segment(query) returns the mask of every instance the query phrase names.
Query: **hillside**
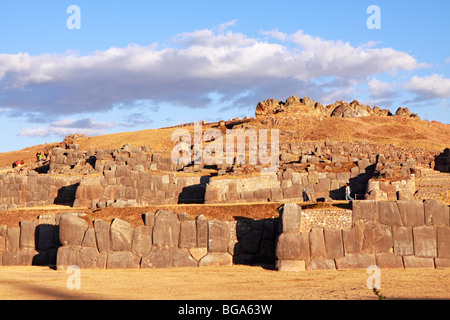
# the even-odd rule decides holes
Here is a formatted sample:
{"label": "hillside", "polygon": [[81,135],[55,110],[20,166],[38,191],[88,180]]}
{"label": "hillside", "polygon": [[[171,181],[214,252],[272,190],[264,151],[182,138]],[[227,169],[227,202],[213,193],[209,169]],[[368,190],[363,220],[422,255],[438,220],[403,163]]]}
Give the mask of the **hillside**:
{"label": "hillside", "polygon": [[[377,144],[391,144],[401,147],[411,147],[422,148],[428,151],[438,151],[446,148],[450,139],[450,124],[445,124],[435,121],[429,121],[395,116],[391,117],[369,116],[353,118],[325,117],[317,115],[303,114],[276,114],[266,118],[252,118],[247,122],[238,121],[226,122],[226,128],[231,128],[237,123],[236,127],[263,129],[280,129],[280,142],[309,141],[324,141],[328,140],[341,141],[367,141]],[[152,146],[152,150],[170,151],[174,144],[171,140],[171,135],[176,128],[151,129],[139,131],[118,133],[98,136],[78,138],[75,142],[80,145],[81,150],[108,148],[119,148],[126,144],[130,144],[134,146]],[[46,148],[51,148],[59,143],[50,143],[48,144],[34,146],[20,150],[0,154],[0,168],[11,166],[13,161],[22,160],[29,162],[35,161],[36,152],[41,152]],[[219,127],[218,123],[202,124],[202,130]],[[182,128],[189,130],[193,137],[194,125],[187,125]]]}

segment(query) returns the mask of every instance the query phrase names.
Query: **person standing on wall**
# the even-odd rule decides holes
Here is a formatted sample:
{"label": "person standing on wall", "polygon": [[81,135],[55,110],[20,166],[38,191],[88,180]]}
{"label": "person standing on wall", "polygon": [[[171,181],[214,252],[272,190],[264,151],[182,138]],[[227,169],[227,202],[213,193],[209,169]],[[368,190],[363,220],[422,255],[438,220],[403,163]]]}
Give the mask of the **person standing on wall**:
{"label": "person standing on wall", "polygon": [[350,187],[348,183],[346,183],[345,190],[345,200],[348,201],[354,200],[351,196],[351,191]]}

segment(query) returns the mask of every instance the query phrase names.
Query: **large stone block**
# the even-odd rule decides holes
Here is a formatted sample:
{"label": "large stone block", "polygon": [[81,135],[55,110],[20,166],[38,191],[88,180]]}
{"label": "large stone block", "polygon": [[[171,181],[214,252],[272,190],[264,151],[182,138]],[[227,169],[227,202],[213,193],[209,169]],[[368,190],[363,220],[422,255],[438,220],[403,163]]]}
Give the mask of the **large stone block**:
{"label": "large stone block", "polygon": [[325,230],[324,228],[324,233],[325,245],[328,259],[335,259],[340,258],[344,256],[344,252],[342,236],[342,231],[339,229],[334,229],[326,228]]}
{"label": "large stone block", "polygon": [[382,269],[398,269],[398,268],[402,269],[403,267],[403,261],[401,256],[396,255],[393,253],[380,253],[376,254],[376,265]]}
{"label": "large stone block", "polygon": [[450,227],[444,226],[438,226],[437,229],[437,253],[439,258],[446,259],[450,259]]}
{"label": "large stone block", "polygon": [[401,219],[399,210],[396,202],[392,201],[381,201],[378,203],[379,217],[379,222],[382,224],[390,226],[403,226],[402,219]]}
{"label": "large stone block", "polygon": [[141,257],[147,256],[149,253],[152,247],[152,228],[148,226],[137,226],[135,229],[132,244],[132,252],[136,254]]}
{"label": "large stone block", "polygon": [[402,256],[414,255],[414,249],[412,231],[412,227],[393,227],[393,239],[394,251],[395,255]]}
{"label": "large stone block", "polygon": [[306,265],[305,261],[301,260],[277,260],[276,265],[276,269],[277,271],[286,272],[298,272],[305,271],[306,269]]}
{"label": "large stone block", "polygon": [[70,245],[77,246],[81,246],[85,233],[89,227],[86,220],[76,216],[69,214],[64,214],[60,216],[59,229],[59,238],[60,242],[63,246]]}
{"label": "large stone block", "polygon": [[112,221],[110,229],[111,249],[113,251],[131,251],[134,230],[130,222],[128,222],[117,218]]}
{"label": "large stone block", "polygon": [[325,259],[321,260],[314,260],[306,261],[306,270],[336,270],[336,268],[335,261],[332,259]]}
{"label": "large stone block", "polygon": [[228,252],[229,234],[229,230],[227,226],[224,222],[217,220],[211,220],[208,224],[209,233],[208,248],[209,252]]}
{"label": "large stone block", "polygon": [[39,255],[39,252],[35,250],[21,250],[17,251],[13,251],[3,252],[2,255],[2,265],[5,266],[30,266],[34,264],[35,257]]}
{"label": "large stone block", "polygon": [[138,269],[140,266],[141,257],[131,252],[127,251],[117,251],[108,253],[107,257],[106,266],[107,269]]}
{"label": "large stone block", "polygon": [[4,252],[6,249],[6,245],[7,229],[7,225],[0,225],[0,252]]}
{"label": "large stone block", "polygon": [[80,265],[78,257],[79,255],[79,251],[81,250],[81,246],[74,246],[68,245],[66,246],[62,246],[58,248],[57,253],[57,257],[56,264],[57,270],[63,270],[67,269],[68,266],[75,265]]}
{"label": "large stone block", "polygon": [[300,234],[292,232],[286,232],[279,235],[277,242],[276,249],[276,256],[278,260],[303,260],[305,253],[305,247],[310,245],[304,243],[302,238]]}
{"label": "large stone block", "polygon": [[403,226],[408,227],[414,227],[424,225],[424,208],[422,200],[404,201],[398,199],[397,204],[399,211],[403,224]]}
{"label": "large stone block", "polygon": [[186,220],[180,222],[180,232],[179,247],[182,248],[189,248],[196,247],[197,244],[196,223],[194,220],[190,220],[186,221]]}
{"label": "large stone block", "polygon": [[413,228],[414,253],[416,257],[420,257],[433,258],[437,256],[437,252],[436,233],[435,227],[429,226],[421,226]]}
{"label": "large stone block", "polygon": [[20,222],[20,249],[23,250],[31,250],[35,249],[35,233],[37,225],[37,220],[26,220]]}
{"label": "large stone block", "polygon": [[405,269],[414,268],[433,268],[435,267],[433,258],[428,258],[412,256],[404,256],[403,259]]}
{"label": "large stone block", "polygon": [[96,248],[90,247],[82,247],[78,253],[78,266],[82,269],[105,269],[106,267],[107,253],[99,253]]}
{"label": "large stone block", "polygon": [[185,267],[196,267],[197,263],[192,257],[187,249],[183,249],[171,246],[172,247],[153,246],[149,254],[142,258],[141,265],[142,268],[162,268]]}
{"label": "large stone block", "polygon": [[310,232],[309,238],[310,242],[310,248],[311,260],[315,260],[326,259],[327,257],[327,253],[325,244],[324,233],[323,228],[312,228]]}
{"label": "large stone block", "polygon": [[364,228],[364,237],[362,251],[364,253],[383,253],[392,252],[393,250],[392,227],[384,225],[379,224],[375,224],[373,228]]}
{"label": "large stone block", "polygon": [[376,217],[378,213],[378,203],[377,201],[369,200],[360,200],[356,201],[352,201],[353,218],[354,223],[355,222],[360,219],[365,220],[375,220]]}
{"label": "large stone block", "polygon": [[95,230],[90,228],[86,231],[82,244],[82,247],[88,247],[95,248],[98,246],[96,245]]}
{"label": "large stone block", "polygon": [[370,266],[376,264],[375,256],[373,254],[359,253],[349,253],[343,257],[335,260],[337,269],[339,270],[352,269],[366,269]]}
{"label": "large stone block", "polygon": [[232,257],[228,252],[209,252],[208,254],[201,259],[200,260],[198,264],[199,267],[210,266],[230,266],[233,264]]}
{"label": "large stone block", "polygon": [[6,232],[6,251],[19,251],[20,249],[20,228],[18,227],[11,227],[13,228],[8,228]]}
{"label": "large stone block", "polygon": [[357,253],[361,252],[363,243],[364,231],[364,223],[360,222],[356,222],[352,228],[344,228],[342,231],[344,250],[344,254],[351,253]]}
{"label": "large stone block", "polygon": [[299,232],[301,220],[301,207],[294,203],[285,203],[282,207],[279,214],[280,215],[279,222],[278,227],[279,225],[279,233],[288,232],[290,231],[295,232]]}
{"label": "large stone block", "polygon": [[208,233],[209,235],[208,226],[208,222],[205,216],[204,215],[200,215],[196,217],[196,225],[197,243],[197,247],[202,248],[207,248],[208,246],[208,237],[209,239]]}
{"label": "large stone block", "polygon": [[432,199],[428,199],[424,201],[424,205],[425,223],[427,225],[449,225],[449,207],[442,203],[437,200]]}
{"label": "large stone block", "polygon": [[178,246],[180,229],[180,222],[176,214],[170,211],[158,210],[155,215],[155,219],[153,233],[153,245],[161,245]]}
{"label": "large stone block", "polygon": [[95,229],[97,248],[100,253],[105,253],[109,252],[110,248],[110,224],[105,221],[104,221],[97,219],[98,220],[94,220],[94,231]]}

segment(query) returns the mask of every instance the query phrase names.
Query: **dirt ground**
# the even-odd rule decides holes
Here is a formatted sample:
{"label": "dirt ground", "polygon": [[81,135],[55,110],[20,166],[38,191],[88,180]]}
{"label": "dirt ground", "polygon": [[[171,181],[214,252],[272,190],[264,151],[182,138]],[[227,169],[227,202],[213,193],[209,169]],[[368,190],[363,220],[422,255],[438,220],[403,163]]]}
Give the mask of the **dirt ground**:
{"label": "dirt ground", "polygon": [[[47,267],[0,267],[0,300],[14,299],[39,300],[51,299],[113,300],[337,300],[374,300],[379,299],[367,286],[368,275],[365,270],[342,271],[279,272],[258,267],[242,266],[195,268],[120,270],[80,270],[80,289],[69,289],[67,284],[74,284],[73,280],[74,274],[61,270],[56,271]],[[381,286],[380,293],[387,299],[450,299],[450,269],[393,269],[391,270],[381,270]]]}

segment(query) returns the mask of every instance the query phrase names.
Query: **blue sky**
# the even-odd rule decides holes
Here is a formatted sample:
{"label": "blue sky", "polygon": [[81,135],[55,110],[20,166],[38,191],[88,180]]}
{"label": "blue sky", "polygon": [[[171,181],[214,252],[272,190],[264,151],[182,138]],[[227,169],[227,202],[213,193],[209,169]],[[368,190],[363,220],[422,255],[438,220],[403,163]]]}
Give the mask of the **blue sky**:
{"label": "blue sky", "polygon": [[[255,106],[260,101],[271,98],[283,100],[293,95],[306,96],[326,104],[339,100],[351,101],[355,99],[363,103],[389,109],[394,112],[399,107],[407,107],[425,119],[450,123],[450,4],[447,0],[423,1],[366,1],[362,0],[326,1],[191,1],[64,1],[60,0],[28,1],[0,1],[0,153],[47,142],[61,141],[65,135],[76,132],[91,135],[156,128],[200,120],[214,121],[254,115]],[[371,4],[380,7],[380,29],[368,29],[366,22],[372,14],[366,11]],[[67,9],[72,4],[80,8],[80,29],[69,29],[66,22],[73,16]]]}

